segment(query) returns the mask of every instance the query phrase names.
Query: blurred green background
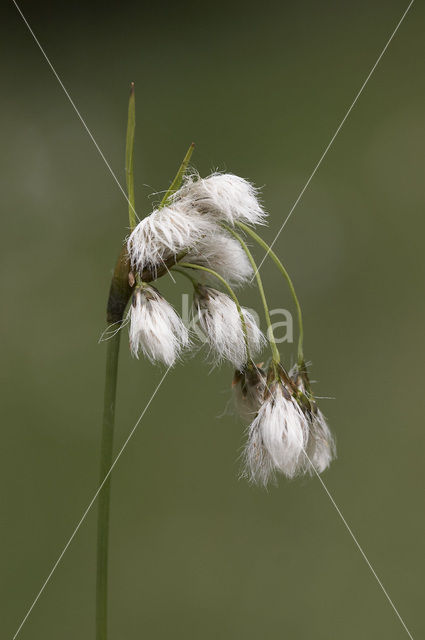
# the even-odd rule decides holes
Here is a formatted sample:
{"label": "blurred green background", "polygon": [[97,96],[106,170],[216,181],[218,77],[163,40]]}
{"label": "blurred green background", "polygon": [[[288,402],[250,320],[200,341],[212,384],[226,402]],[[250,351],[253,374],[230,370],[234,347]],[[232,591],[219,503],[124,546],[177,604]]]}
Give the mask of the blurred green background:
{"label": "blurred green background", "polygon": [[[339,458],[323,477],[415,638],[423,637],[424,514],[423,343],[424,129],[423,6],[416,2],[275,245],[294,278],[305,311],[306,349],[318,395],[334,397],[321,403],[337,438]],[[127,204],[11,2],[3,5],[2,35],[1,170],[2,195],[1,280],[2,312],[1,581],[2,637],[11,638],[97,487],[105,344],[98,344],[111,271],[127,227]],[[21,2],[22,9],[122,184],[128,84],[137,83],[136,203],[139,214],[151,211],[154,193],[167,187],[190,141],[197,142],[194,163],[203,175],[215,168],[230,170],[264,186],[264,199],[271,216],[265,238],[272,240],[406,7],[407,1],[227,3]],[[406,634],[316,478],[285,482],[266,492],[237,479],[245,428],[233,415],[222,415],[230,395],[231,367],[212,370],[200,355],[176,367],[167,378],[113,474],[110,570],[110,638],[179,638],[404,639]],[[22,639],[94,638],[95,538],[96,511],[92,510],[21,632]],[[116,443],[118,451],[163,373],[160,369],[130,358],[125,337],[121,354]],[[268,262],[261,268],[272,306],[292,308],[285,286]],[[179,308],[182,280],[177,287],[166,277],[160,287]],[[260,309],[254,287],[242,294],[244,304]],[[285,360],[290,362],[295,346],[284,345]]]}

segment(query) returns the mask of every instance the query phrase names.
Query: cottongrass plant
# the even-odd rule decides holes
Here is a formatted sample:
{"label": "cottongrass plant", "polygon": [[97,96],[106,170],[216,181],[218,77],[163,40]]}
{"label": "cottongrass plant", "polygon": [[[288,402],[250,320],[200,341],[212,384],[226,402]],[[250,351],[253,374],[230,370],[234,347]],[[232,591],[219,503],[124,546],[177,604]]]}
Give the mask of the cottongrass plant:
{"label": "cottongrass plant", "polygon": [[[157,282],[171,271],[187,278],[193,291],[193,308],[214,363],[228,362],[236,369],[233,380],[233,394],[237,411],[248,426],[241,476],[265,487],[281,474],[291,479],[299,475],[323,472],[335,456],[335,446],[330,430],[313,394],[303,353],[303,326],[301,309],[291,278],[277,255],[255,231],[255,226],[267,224],[267,215],[259,199],[259,192],[249,181],[230,173],[216,173],[204,178],[188,169],[193,149],[191,145],[174,180],[156,209],[138,222],[134,208],[133,153],[135,126],[135,97],[132,85],[129,106],[126,152],[126,172],[129,203],[130,233],[118,259],[111,285],[108,303],[107,321],[113,330],[106,334],[108,338],[103,429],[101,453],[101,481],[111,467],[115,405],[120,328],[128,325],[130,350],[135,357],[146,356],[151,362],[171,367],[193,348],[193,340],[176,311],[156,288]],[[259,245],[275,264],[288,285],[297,313],[299,332],[297,362],[289,371],[284,367],[276,344],[264,287],[247,239]],[[107,562],[110,483],[108,479],[100,496],[98,519],[97,610],[97,640],[107,640]],[[267,336],[263,335],[249,310],[241,306],[235,290],[255,278],[267,325]],[[267,345],[271,349],[266,364],[256,364],[258,356]]]}

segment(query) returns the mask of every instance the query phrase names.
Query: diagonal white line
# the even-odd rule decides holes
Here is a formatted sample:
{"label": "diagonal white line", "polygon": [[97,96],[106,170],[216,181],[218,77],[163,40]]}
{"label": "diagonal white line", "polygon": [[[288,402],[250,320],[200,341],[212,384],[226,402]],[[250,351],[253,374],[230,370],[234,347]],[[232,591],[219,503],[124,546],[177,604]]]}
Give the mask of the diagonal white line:
{"label": "diagonal white line", "polygon": [[38,47],[64,92],[77,115],[100,155],[120,190],[124,196],[137,219],[139,220],[138,216],[125,191],[107,160],[101,149],[87,125],[59,76],[28,22],[20,8],[15,0],[12,0]]}
{"label": "diagonal white line", "polygon": [[[377,582],[406,632],[411,640],[414,640],[409,630],[387,591],[381,581],[353,532],[343,515],[341,511],[317,470],[312,466],[319,481],[346,528]],[[305,451],[304,452],[310,463],[312,464]]]}
{"label": "diagonal white line", "polygon": [[[310,465],[335,509],[358,549],[384,594],[409,637],[412,640],[414,639],[386,589],[377,574],[367,556],[347,522],[329,490],[313,464],[303,444],[300,443],[302,450]],[[275,397],[273,390],[272,391],[266,382],[266,387],[270,394]]]}
{"label": "diagonal white line", "polygon": [[402,23],[415,0],[411,0],[408,6],[399,21],[376,61],[356,95],[352,103],[335,132],[320,158],[303,188],[291,208],[287,216],[262,260],[259,265],[256,272],[252,278],[251,283],[254,279],[256,274],[262,266],[270,251],[278,239],[281,233],[310,183],[339,133],[375,70]]}
{"label": "diagonal white line", "polygon": [[171,365],[165,372],[135,424],[129,434],[114,460],[110,468],[95,493],[84,512],[82,516],[49,573],[23,619],[14,635],[12,640],[16,639],[22,628],[49,582],[74,538],[84,521],[106,482],[110,476],[119,459],[124,451],[153,400],[171,368]]}
{"label": "diagonal white line", "polygon": [[[140,221],[133,205],[130,201],[125,191],[107,160],[105,156],[79,111],[66,88],[36,36],[20,8],[15,0],[12,0],[38,47],[64,92],[85,129],[107,167],[118,187],[124,196],[136,219]],[[176,284],[176,281],[165,263],[161,258],[164,265],[174,284]]]}
{"label": "diagonal white line", "polygon": [[[164,374],[119,452],[82,516],[31,605],[13,637],[15,640],[42,594],[97,498],[125,449],[170,370],[170,366]],[[377,60],[360,89],[355,98],[317,164],[308,180],[291,209],[288,215],[257,270],[261,267],[270,250],[274,245],[283,229],[318,169],[358,99],[404,19],[415,0],[411,0],[408,6]],[[16,0],[12,0],[27,27],[79,118],[128,203],[138,219],[137,215],[125,192],[69,94],[18,5]],[[411,640],[414,639],[390,597],[376,573],[362,548],[318,472],[314,469],[316,475],[329,498],[375,578]]]}

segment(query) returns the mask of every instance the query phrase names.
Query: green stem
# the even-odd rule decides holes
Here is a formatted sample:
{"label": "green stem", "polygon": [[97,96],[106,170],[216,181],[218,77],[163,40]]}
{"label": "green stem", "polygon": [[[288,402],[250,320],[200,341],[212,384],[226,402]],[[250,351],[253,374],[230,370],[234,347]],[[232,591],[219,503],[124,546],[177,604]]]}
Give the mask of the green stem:
{"label": "green stem", "polygon": [[252,363],[252,359],[250,353],[247,329],[245,318],[243,314],[241,306],[237,297],[235,293],[231,287],[228,283],[220,274],[213,270],[209,268],[199,265],[191,263],[180,262],[179,265],[181,267],[200,270],[209,273],[217,278],[223,285],[227,290],[229,294],[235,303],[240,317],[244,338],[246,348],[247,358],[248,363]]}
{"label": "green stem", "polygon": [[[105,479],[110,471],[112,465],[118,364],[121,332],[117,331],[107,342],[103,416],[100,461],[100,483],[102,487],[98,500],[97,545],[96,600],[96,640],[107,640],[108,580],[108,555],[111,478]],[[107,324],[122,323],[125,310],[133,291],[129,281],[130,266],[126,248],[123,247],[116,263],[111,282],[107,306]],[[137,217],[134,206],[135,201],[134,190],[133,156],[135,129],[135,99],[134,84],[132,82],[129,99],[125,162],[127,187],[129,206],[129,216],[130,228],[134,229]]]}
{"label": "green stem", "polygon": [[271,348],[274,366],[276,371],[276,365],[280,363],[280,356],[275,339],[268,306],[261,278],[254,259],[248,247],[241,236],[229,226],[223,223],[223,227],[236,238],[241,245],[247,256],[254,271],[260,296],[262,300],[267,326],[267,333]]}
{"label": "green stem", "polygon": [[[97,543],[96,603],[96,640],[107,640],[108,549],[111,481],[109,476],[100,491],[98,502]],[[103,416],[100,461],[100,486],[103,483],[112,465],[114,425],[119,352],[121,331],[117,331],[107,342]],[[128,280],[129,272],[129,262],[124,246],[116,263],[110,287],[107,306],[107,325],[121,323],[129,300],[133,292]]]}
{"label": "green stem", "polygon": [[303,328],[302,310],[292,281],[286,269],[279,258],[268,244],[254,231],[248,226],[241,222],[235,222],[239,227],[249,235],[266,251],[266,255],[270,255],[270,256],[288,283],[291,294],[296,307],[297,312],[299,329],[298,352],[298,363],[300,367],[304,366],[303,343],[303,337],[304,333]]}
{"label": "green stem", "polygon": [[[99,494],[98,507],[97,552],[96,599],[96,640],[107,640],[108,574],[108,551],[111,481],[109,477]],[[107,341],[106,369],[105,378],[103,424],[102,432],[100,470],[100,482],[101,484],[112,466],[116,394],[120,336],[121,332],[119,331]]]}
{"label": "green stem", "polygon": [[134,229],[137,223],[137,215],[135,209],[134,176],[133,157],[135,130],[136,121],[135,118],[135,90],[134,83],[131,84],[128,112],[128,118],[126,140],[125,167],[126,173],[126,179],[129,207],[129,223],[131,231]]}
{"label": "green stem", "polygon": [[158,208],[163,208],[168,202],[171,196],[178,190],[181,185],[184,176],[187,170],[195,145],[194,143],[191,143],[188,150],[176,175],[170,186],[164,196]]}
{"label": "green stem", "polygon": [[199,283],[197,279],[193,277],[186,271],[176,266],[171,268],[173,269],[172,270],[183,275],[191,281],[195,289],[197,288]]}

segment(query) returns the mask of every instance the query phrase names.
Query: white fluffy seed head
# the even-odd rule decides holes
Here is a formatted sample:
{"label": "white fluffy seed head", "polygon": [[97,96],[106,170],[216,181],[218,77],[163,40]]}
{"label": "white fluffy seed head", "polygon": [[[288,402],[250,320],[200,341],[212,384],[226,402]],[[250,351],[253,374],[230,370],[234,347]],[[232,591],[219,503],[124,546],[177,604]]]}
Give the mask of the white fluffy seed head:
{"label": "white fluffy seed head", "polygon": [[336,449],[335,442],[327,423],[326,419],[320,409],[316,409],[311,415],[309,423],[309,437],[306,451],[310,462],[309,469],[310,473],[313,473],[313,469],[310,468],[312,464],[318,473],[322,473],[330,464],[336,456]]}
{"label": "white fluffy seed head", "polygon": [[[228,360],[238,369],[243,369],[247,361],[247,352],[241,320],[236,304],[228,295],[210,287],[198,286],[194,299],[194,305],[197,312],[200,327],[205,336],[213,354],[215,361]],[[258,354],[265,341],[264,335],[258,327],[252,314],[247,309],[241,308],[245,320],[248,337],[248,343],[251,357]]]}
{"label": "white fluffy seed head", "polygon": [[248,441],[243,453],[243,464],[241,476],[245,478],[250,482],[266,487],[270,483],[275,483],[276,475],[276,467],[273,460],[265,446],[259,424],[254,421],[250,426],[248,430]]}
{"label": "white fluffy seed head", "polygon": [[310,409],[304,408],[308,424],[309,431],[305,459],[305,471],[313,474],[315,469],[320,474],[327,468],[336,456],[336,447],[335,442],[324,415],[317,406],[316,402],[311,392],[307,391],[303,373],[295,366],[290,370],[290,375],[300,391],[306,396],[310,405]]}
{"label": "white fluffy seed head", "polygon": [[236,370],[232,385],[235,408],[240,416],[247,421],[252,421],[260,408],[264,398],[264,394],[266,387],[266,375],[264,371],[258,367],[251,369],[247,369],[243,372],[237,371]]}
{"label": "white fluffy seed head", "polygon": [[161,362],[168,366],[173,365],[183,349],[189,345],[189,339],[188,332],[182,321],[173,308],[159,293],[156,289],[150,286],[142,288],[138,288],[133,295],[132,303],[128,313],[130,324],[129,330],[130,348],[133,355],[138,358],[141,351],[152,362]]}
{"label": "white fluffy seed head", "polygon": [[297,403],[281,383],[273,383],[269,388],[270,394],[260,408],[256,417],[250,426],[248,442],[245,457],[246,465],[252,461],[252,448],[258,448],[260,442],[268,456],[261,456],[259,461],[265,459],[265,468],[261,469],[257,464],[248,471],[251,477],[266,485],[267,477],[271,477],[270,470],[270,459],[273,463],[272,470],[282,472],[286,477],[291,478],[304,471],[305,462],[304,450],[307,442],[308,432],[307,420]]}
{"label": "white fluffy seed head", "polygon": [[200,178],[197,174],[188,175],[185,179],[183,186],[172,196],[175,202],[187,203],[201,213],[214,219],[228,222],[233,225],[237,221],[245,222],[249,224],[264,224],[266,220],[266,214],[258,198],[258,190],[248,181],[238,176],[228,173],[215,173],[206,178]]}
{"label": "white fluffy seed head", "polygon": [[153,211],[150,215],[140,221],[128,238],[127,247],[132,267],[141,272],[146,268],[156,269],[162,266],[165,260],[180,253],[193,245],[203,237],[207,237],[216,229],[208,218],[200,215],[195,211],[176,203],[174,206]]}
{"label": "white fluffy seed head", "polygon": [[253,271],[246,254],[238,241],[223,233],[217,230],[217,233],[208,235],[203,238],[193,247],[185,258],[185,261],[193,263],[213,269],[227,281],[232,286],[236,286],[241,285],[246,282],[252,277]]}

